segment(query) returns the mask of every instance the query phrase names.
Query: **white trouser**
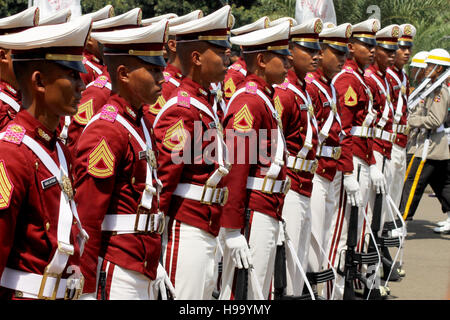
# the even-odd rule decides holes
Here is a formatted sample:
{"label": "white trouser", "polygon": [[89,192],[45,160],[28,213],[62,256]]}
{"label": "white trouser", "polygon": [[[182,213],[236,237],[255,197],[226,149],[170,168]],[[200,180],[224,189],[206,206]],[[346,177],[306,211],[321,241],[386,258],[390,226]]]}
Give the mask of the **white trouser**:
{"label": "white trouser", "polygon": [[[286,231],[293,244],[295,250],[304,270],[307,272],[309,245],[310,247],[311,227],[311,221],[310,198],[309,198],[294,191],[290,190],[285,197],[282,215],[286,223]],[[298,268],[293,271],[287,268],[287,284],[286,291],[287,295],[301,295],[303,290],[304,280]]]}
{"label": "white trouser", "polygon": [[406,149],[399,146],[395,144],[393,144],[391,155],[390,167],[389,167],[391,174],[391,178],[390,195],[397,207],[399,206],[401,198],[404,181],[407,164],[406,161]]}
{"label": "white trouser", "polygon": [[[343,179],[342,172],[338,171],[335,178],[335,183],[339,185],[339,196],[337,196],[337,211],[331,224],[331,235],[327,246],[326,246],[330,261],[336,269],[339,265],[341,271],[343,271],[345,262],[345,253],[348,231],[348,227],[351,209],[351,205],[347,204],[347,198],[343,183]],[[372,185],[370,179],[369,168],[368,164],[358,157],[353,156],[354,173],[356,177],[358,173],[358,167],[360,164],[359,183],[363,206],[358,209],[358,217],[357,244],[356,251],[361,253],[362,245],[361,236],[365,222],[363,209],[367,206],[370,194],[373,193]],[[339,300],[343,298],[345,279],[338,273],[334,283],[335,287],[334,299]],[[332,283],[327,283],[326,290],[327,297],[330,297],[332,290]]]}
{"label": "white trouser", "polygon": [[[265,299],[268,299],[270,292],[270,286],[274,270],[275,258],[280,226],[279,221],[263,213],[254,211],[251,219],[249,240],[250,252],[252,259],[255,274]],[[223,266],[221,290],[219,299],[223,300],[227,300],[231,299],[234,276],[235,268],[235,264],[232,262],[231,253],[226,246],[223,249]],[[249,275],[247,297],[250,300],[255,300],[257,297],[256,293],[251,288],[255,286],[251,283],[251,278]]]}
{"label": "white trouser", "polygon": [[326,252],[327,242],[328,244],[331,234],[331,227],[334,215],[335,200],[335,191],[333,182],[319,175],[315,174],[313,180],[313,187],[311,197],[311,230],[314,241],[310,240],[309,261],[309,271],[316,272],[322,271],[323,267],[327,265],[327,259],[322,252]]}
{"label": "white trouser", "polygon": [[183,300],[211,300],[217,276],[215,254],[218,249],[216,238],[209,233],[201,229],[189,225],[173,219],[173,223],[169,224],[170,227],[165,229],[164,235],[163,258],[164,266],[175,289],[176,299]]}
{"label": "white trouser", "polygon": [[[158,295],[157,288],[152,287],[152,280],[146,276],[138,272],[123,268],[108,261],[105,261],[106,284],[105,295],[108,300],[156,300]],[[85,294],[80,297],[80,300],[97,300],[97,292],[89,294]],[[103,259],[99,258],[97,277],[97,284],[98,282],[99,272]]]}

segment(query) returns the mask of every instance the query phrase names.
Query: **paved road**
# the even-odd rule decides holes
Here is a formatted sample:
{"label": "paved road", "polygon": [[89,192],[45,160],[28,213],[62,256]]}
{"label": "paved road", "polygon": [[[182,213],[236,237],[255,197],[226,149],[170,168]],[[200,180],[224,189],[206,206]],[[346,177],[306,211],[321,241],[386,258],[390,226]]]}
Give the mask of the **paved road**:
{"label": "paved road", "polygon": [[[409,221],[407,227],[408,234],[405,241],[403,258],[404,268],[406,271],[406,276],[400,282],[389,282],[391,293],[390,299],[397,300],[439,300],[450,299],[450,234],[442,235],[434,233],[433,230],[437,221],[445,220],[446,216],[442,212],[439,202],[435,197],[429,197],[430,193],[424,193],[413,221]],[[390,252],[395,255],[395,248]]]}

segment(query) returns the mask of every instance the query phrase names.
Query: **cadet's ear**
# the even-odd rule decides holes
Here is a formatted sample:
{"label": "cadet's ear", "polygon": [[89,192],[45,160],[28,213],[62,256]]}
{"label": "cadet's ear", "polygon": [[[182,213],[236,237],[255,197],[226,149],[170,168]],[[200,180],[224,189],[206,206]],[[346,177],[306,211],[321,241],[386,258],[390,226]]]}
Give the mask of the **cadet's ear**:
{"label": "cadet's ear", "polygon": [[127,67],[123,65],[119,65],[116,70],[117,78],[118,82],[122,82],[127,83],[129,82],[129,71]]}
{"label": "cadet's ear", "polygon": [[31,81],[33,90],[40,93],[45,93],[45,81],[43,73],[41,71],[35,70],[31,75]]}
{"label": "cadet's ear", "polygon": [[259,68],[261,68],[265,69],[266,65],[268,60],[266,55],[263,53],[258,53],[256,57],[256,63]]}
{"label": "cadet's ear", "polygon": [[0,47],[0,62],[3,63],[8,63],[7,52],[7,50],[5,49],[1,49]]}
{"label": "cadet's ear", "polygon": [[174,53],[176,53],[176,40],[172,39],[169,39],[167,42],[167,46],[170,51]]}
{"label": "cadet's ear", "polygon": [[191,54],[191,60],[193,65],[196,66],[201,66],[202,64],[202,55],[199,51],[193,50]]}

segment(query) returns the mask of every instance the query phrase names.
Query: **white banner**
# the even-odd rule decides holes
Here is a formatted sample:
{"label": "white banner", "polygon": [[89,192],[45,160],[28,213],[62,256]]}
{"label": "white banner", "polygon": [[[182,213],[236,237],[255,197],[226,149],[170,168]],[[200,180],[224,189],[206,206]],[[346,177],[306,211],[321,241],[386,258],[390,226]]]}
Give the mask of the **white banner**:
{"label": "white banner", "polygon": [[313,18],[321,18],[323,22],[331,22],[336,24],[336,16],[334,7],[333,0],[296,0],[295,19],[300,24],[309,20]]}
{"label": "white banner", "polygon": [[[53,14],[59,10],[70,8],[71,10],[71,18],[81,16],[81,9],[80,0],[33,0],[32,3],[33,6],[38,6],[40,11],[40,19],[47,17]],[[29,7],[31,2],[29,1]]]}

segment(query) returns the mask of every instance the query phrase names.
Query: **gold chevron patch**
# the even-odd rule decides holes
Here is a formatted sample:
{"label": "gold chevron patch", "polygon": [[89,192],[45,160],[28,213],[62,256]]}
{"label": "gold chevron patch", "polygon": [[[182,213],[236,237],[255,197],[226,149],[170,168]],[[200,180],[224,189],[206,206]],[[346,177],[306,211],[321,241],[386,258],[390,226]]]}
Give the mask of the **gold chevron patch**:
{"label": "gold chevron patch", "polygon": [[85,125],[89,122],[93,115],[93,98],[78,106],[78,111],[76,115],[73,118],[77,123],[81,125]]}
{"label": "gold chevron patch", "polygon": [[178,151],[182,150],[186,141],[186,135],[184,127],[184,123],[182,119],[179,120],[179,121],[172,126],[166,131],[165,136],[162,144],[170,150],[174,151]]}
{"label": "gold chevron patch", "polygon": [[104,137],[100,142],[93,150],[89,155],[88,160],[88,173],[93,176],[99,178],[107,178],[113,175],[114,169],[115,157],[107,143]]}
{"label": "gold chevron patch", "polygon": [[243,132],[247,132],[251,129],[252,129],[254,117],[253,116],[250,112],[246,104],[235,114],[234,118],[233,127],[233,128],[238,131]]}
{"label": "gold chevron patch", "polygon": [[157,115],[162,108],[165,104],[166,102],[163,96],[161,95],[160,95],[155,103],[149,107],[149,112],[155,115]]}
{"label": "gold chevron patch", "polygon": [[5,164],[3,160],[1,160],[0,163],[0,209],[5,209],[9,207],[13,189],[14,187],[7,173]]}
{"label": "gold chevron patch", "polygon": [[356,92],[354,90],[351,86],[349,86],[344,98],[345,105],[349,106],[351,107],[356,105],[358,101]]}
{"label": "gold chevron patch", "polygon": [[275,108],[280,118],[281,118],[284,108],[281,102],[281,100],[279,96],[276,96],[274,100]]}
{"label": "gold chevron patch", "polygon": [[234,83],[232,78],[230,78],[225,82],[224,87],[225,97],[227,98],[231,98],[235,91],[236,91],[236,87]]}

